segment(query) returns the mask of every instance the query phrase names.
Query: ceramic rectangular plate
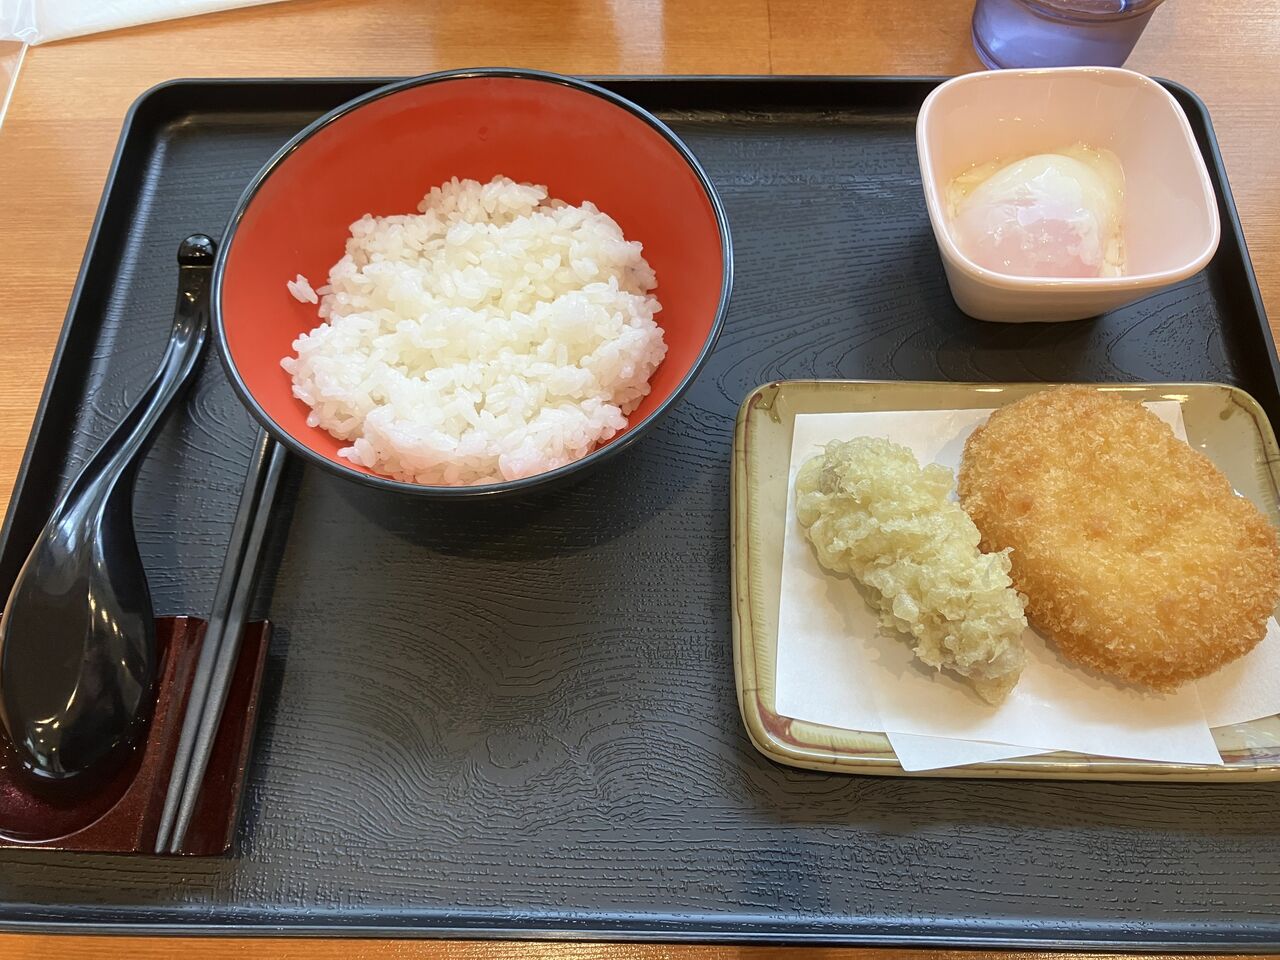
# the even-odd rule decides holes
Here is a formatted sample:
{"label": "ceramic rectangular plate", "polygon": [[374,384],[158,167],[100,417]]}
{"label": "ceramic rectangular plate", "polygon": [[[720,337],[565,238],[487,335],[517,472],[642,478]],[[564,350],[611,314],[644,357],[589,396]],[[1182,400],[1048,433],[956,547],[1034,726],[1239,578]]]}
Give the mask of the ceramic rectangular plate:
{"label": "ceramic rectangular plate", "polygon": [[[799,414],[999,407],[1050,385],[1038,383],[968,383],[848,381],[791,381],[766,384],[754,390],[741,405],[735,428],[731,498],[734,663],[740,710],[750,738],[760,751],[777,762],[826,771],[903,776],[1195,781],[1280,780],[1280,716],[1214,730],[1224,767],[1101,758],[1065,752],[916,773],[903,772],[886,737],[880,733],[833,728],[781,716],[774,710],[777,632],[788,477],[794,419]],[[1176,400],[1181,404],[1188,441],[1222,469],[1237,491],[1253,500],[1274,523],[1280,524],[1280,455],[1270,423],[1256,401],[1241,390],[1221,384],[1175,383],[1167,384],[1098,384],[1097,390],[1120,391],[1136,400]]]}

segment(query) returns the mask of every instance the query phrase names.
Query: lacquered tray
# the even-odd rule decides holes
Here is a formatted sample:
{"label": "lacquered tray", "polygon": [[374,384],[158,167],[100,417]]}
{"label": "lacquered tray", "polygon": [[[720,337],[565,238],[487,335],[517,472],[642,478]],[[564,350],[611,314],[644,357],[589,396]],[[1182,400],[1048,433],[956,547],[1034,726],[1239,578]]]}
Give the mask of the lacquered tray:
{"label": "lacquered tray", "polygon": [[[717,183],[732,223],[737,264],[733,305],[719,346],[696,385],[653,434],[578,485],[519,503],[410,503],[292,464],[263,561],[257,612],[276,623],[264,682],[261,724],[238,836],[230,858],[190,863],[25,851],[0,853],[0,927],[254,934],[450,935],[866,942],[895,944],[1257,949],[1280,946],[1280,788],[1273,784],[1129,784],[851,777],[775,765],[753,749],[735,704],[729,597],[729,476],[733,422],[742,399],[759,384],[780,379],[1219,381],[1245,388],[1280,423],[1275,354],[1204,109],[1178,87],[1220,193],[1224,240],[1208,271],[1156,297],[1092,322],[996,327],[963,318],[949,297],[920,194],[913,139],[914,114],[935,80],[655,78],[610,82],[675,125]],[[301,126],[378,81],[183,81],[146,94],[127,122],[0,548],[2,595],[62,483],[155,368],[171,313],[173,244],[196,229],[218,233],[248,178]],[[187,409],[162,434],[140,477],[136,519],[160,614],[208,610],[255,431],[210,356]]]}

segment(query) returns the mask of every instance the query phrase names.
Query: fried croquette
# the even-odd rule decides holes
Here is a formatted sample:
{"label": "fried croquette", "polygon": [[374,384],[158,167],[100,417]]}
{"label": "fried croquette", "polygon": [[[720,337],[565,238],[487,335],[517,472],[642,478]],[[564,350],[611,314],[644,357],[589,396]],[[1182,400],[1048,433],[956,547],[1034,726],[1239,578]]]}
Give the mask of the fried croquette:
{"label": "fried croquette", "polygon": [[1087,387],[1067,386],[1036,393],[997,411],[966,442],[959,477],[959,500],[981,532],[984,550],[1011,550],[1013,585],[1026,596],[1029,621],[1052,638],[1066,658],[1116,679],[1163,691],[1203,676],[1250,651],[1261,639],[1280,595],[1280,558],[1276,530],[1251,502],[1237,495],[1216,465],[1175,436],[1170,427],[1136,401]]}
{"label": "fried croquette", "polygon": [[936,669],[948,669],[968,679],[985,701],[998,704],[1015,684],[1026,661],[1021,637],[1026,625],[1022,599],[1011,587],[1007,552],[983,554],[978,551],[979,533],[971,520],[950,497],[954,481],[950,469],[932,464],[921,469],[910,450],[885,440],[864,437],[828,445],[824,453],[805,462],[796,478],[797,515],[824,568],[851,575],[867,588],[884,624],[915,638],[914,655]]}

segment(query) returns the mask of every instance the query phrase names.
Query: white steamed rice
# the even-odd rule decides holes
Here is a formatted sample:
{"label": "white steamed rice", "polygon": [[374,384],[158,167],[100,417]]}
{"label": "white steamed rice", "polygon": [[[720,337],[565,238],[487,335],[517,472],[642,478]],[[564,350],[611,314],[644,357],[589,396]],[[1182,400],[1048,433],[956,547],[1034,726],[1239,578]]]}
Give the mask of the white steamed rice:
{"label": "white steamed rice", "polygon": [[385,475],[426,484],[463,485],[515,479],[547,471],[581,457],[625,427],[626,417],[649,391],[649,379],[667,352],[662,330],[653,319],[661,305],[651,293],[657,282],[638,242],[627,241],[615,221],[588,201],[576,207],[548,198],[547,188],[498,177],[486,184],[456,178],[430,191],[419,206],[420,215],[364,217],[352,225],[344,256],[331,269],[327,284],[315,291],[301,274],[286,286],[300,302],[319,302],[320,325],[294,342],[295,355],[281,361],[293,381],[293,394],[312,407],[307,421],[350,443],[340,455]]}

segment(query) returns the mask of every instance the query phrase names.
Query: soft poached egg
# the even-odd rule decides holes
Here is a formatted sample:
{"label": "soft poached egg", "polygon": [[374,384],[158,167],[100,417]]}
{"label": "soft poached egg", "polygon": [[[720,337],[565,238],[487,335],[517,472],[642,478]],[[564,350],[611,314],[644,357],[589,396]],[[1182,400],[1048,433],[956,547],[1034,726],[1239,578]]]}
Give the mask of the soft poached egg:
{"label": "soft poached egg", "polygon": [[1076,144],[1058,152],[1039,154],[1008,163],[997,160],[971,169],[955,179],[948,188],[948,203],[954,240],[960,251],[977,265],[996,272],[1029,277],[1084,277],[1119,276],[1125,271],[1121,226],[1124,179],[1119,159],[1110,151]]}

